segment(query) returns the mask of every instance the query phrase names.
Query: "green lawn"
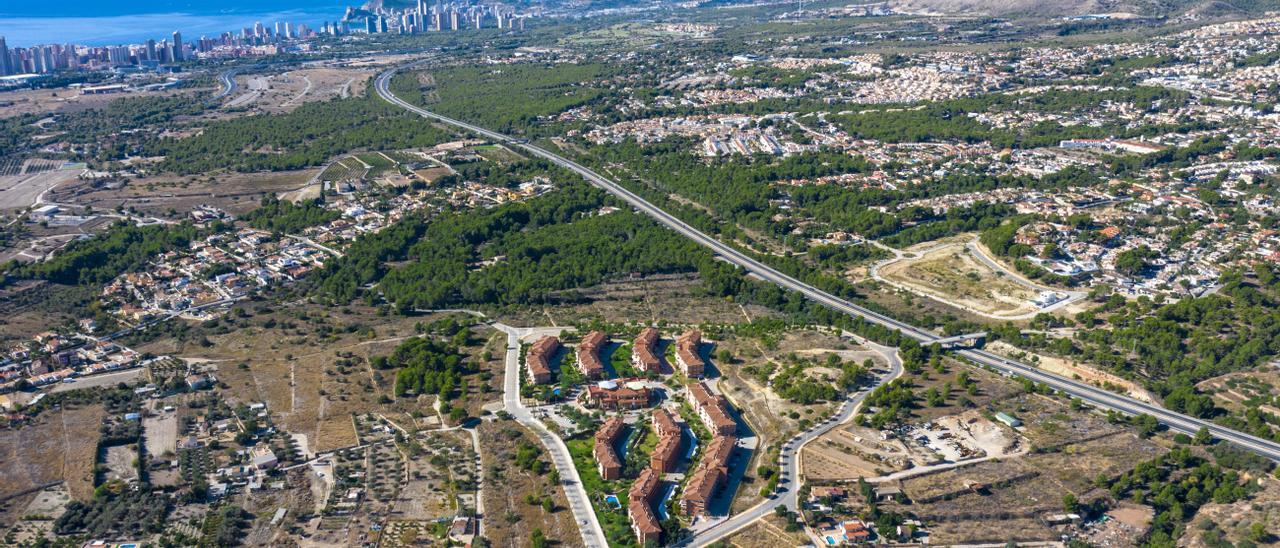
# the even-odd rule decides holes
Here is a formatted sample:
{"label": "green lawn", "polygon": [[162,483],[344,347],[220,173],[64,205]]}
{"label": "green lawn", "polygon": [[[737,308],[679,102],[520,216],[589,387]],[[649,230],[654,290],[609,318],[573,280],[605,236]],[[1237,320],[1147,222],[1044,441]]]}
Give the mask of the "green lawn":
{"label": "green lawn", "polygon": [[[628,492],[633,480],[626,478],[614,481],[603,480],[599,475],[592,452],[595,441],[590,437],[565,440],[581,480],[610,546],[636,546],[626,509],[628,505]],[[610,494],[616,495],[621,505],[620,509],[614,510],[607,507],[604,502],[604,497]]]}

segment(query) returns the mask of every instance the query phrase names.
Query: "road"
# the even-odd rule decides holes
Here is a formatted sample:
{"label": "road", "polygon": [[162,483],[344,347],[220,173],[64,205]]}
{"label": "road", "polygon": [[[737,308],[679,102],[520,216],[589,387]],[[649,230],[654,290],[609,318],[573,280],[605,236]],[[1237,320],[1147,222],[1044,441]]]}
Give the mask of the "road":
{"label": "road", "polygon": [[863,403],[866,397],[874,387],[901,376],[903,372],[903,365],[896,348],[880,345],[869,341],[859,340],[886,359],[889,369],[869,386],[858,391],[845,400],[839,409],[827,419],[798,434],[783,444],[779,454],[779,489],[776,495],[750,508],[680,541],[674,546],[704,546],[725,538],[740,531],[759,519],[773,512],[777,506],[783,505],[793,512],[799,509],[798,490],[800,485],[801,453],[806,445],[830,431],[848,422]]}
{"label": "road", "polygon": [[223,87],[221,91],[211,97],[211,101],[218,101],[228,96],[234,92],[237,86],[235,79],[237,73],[244,69],[244,67],[239,67],[225,71],[219,75],[219,79]]}
{"label": "road", "polygon": [[[384,100],[427,118],[457,127],[498,142],[517,147],[576,173],[591,183],[611,193],[637,210],[682,235],[710,249],[724,260],[740,267],[761,279],[796,292],[823,306],[902,333],[924,345],[944,337],[937,334],[846,301],[789,276],[694,228],[618,184],[575,162],[520,139],[516,139],[481,127],[434,113],[408,103],[389,91],[389,82],[396,73],[422,64],[428,61],[419,61],[384,71],[375,81],[375,89]],[[1216,437],[1275,461],[1280,461],[1280,444],[1236,431],[1210,422],[1171,411],[1159,406],[1140,402],[1085,383],[1044,372],[1030,365],[979,349],[956,351],[957,355],[983,366],[1008,374],[1025,378],[1078,398],[1092,405],[1133,415],[1149,414],[1171,430],[1191,434],[1204,427]]]}
{"label": "road", "polygon": [[1088,294],[1084,291],[1066,290],[1054,288],[1037,284],[1027,279],[1017,272],[1012,271],[986,252],[977,237],[966,243],[966,248],[976,259],[997,272],[1002,273],[1009,280],[1033,291],[1058,293],[1067,295],[1067,298],[1037,311],[1036,313],[1048,312],[1086,298]]}
{"label": "road", "polygon": [[[519,382],[520,374],[519,355],[521,347],[521,337],[540,332],[536,329],[516,328],[495,322],[491,326],[509,335],[505,366],[503,403],[505,410],[519,422],[534,432],[548,452],[557,471],[572,513],[581,533],[584,545],[588,548],[608,548],[608,543],[575,467],[568,449],[561,438],[554,434],[525,407],[521,401]],[[557,334],[562,330],[557,328],[553,332]]]}
{"label": "road", "polygon": [[1086,292],[1062,290],[1036,284],[1024,278],[1021,274],[1011,271],[985,253],[978,244],[978,240],[975,238],[965,244],[966,249],[975,259],[1006,279],[1026,289],[1040,293],[1049,292],[1065,294],[1066,298],[1049,306],[1017,314],[1004,314],[988,312],[957,302],[949,301],[942,295],[883,276],[880,272],[882,268],[905,260],[921,258],[943,249],[957,245],[955,242],[947,242],[909,253],[890,247],[873,240],[868,240],[869,244],[894,254],[892,258],[873,263],[869,269],[869,276],[878,282],[937,301],[982,317],[1003,321],[1029,320],[1042,313],[1047,313],[1080,300],[1087,296]]}

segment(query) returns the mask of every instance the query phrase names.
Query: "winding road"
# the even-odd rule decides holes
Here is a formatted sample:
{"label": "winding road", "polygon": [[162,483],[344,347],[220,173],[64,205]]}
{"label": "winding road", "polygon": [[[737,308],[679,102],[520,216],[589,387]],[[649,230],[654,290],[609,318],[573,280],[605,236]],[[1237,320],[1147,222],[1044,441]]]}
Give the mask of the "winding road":
{"label": "winding road", "polygon": [[673,546],[705,546],[741,531],[759,519],[773,512],[779,504],[794,512],[799,510],[798,490],[801,482],[801,452],[806,445],[830,431],[848,422],[862,405],[866,397],[873,388],[901,376],[903,372],[903,365],[896,348],[881,345],[855,336],[860,344],[867,346],[887,361],[888,371],[875,379],[873,383],[848,396],[836,412],[823,421],[798,434],[784,443],[779,453],[779,473],[778,492],[753,507],[732,516],[677,542]]}
{"label": "winding road", "polygon": [[[614,195],[642,213],[693,241],[710,249],[724,260],[744,269],[757,277],[786,289],[798,292],[813,301],[832,310],[860,318],[868,322],[899,331],[905,335],[925,345],[945,337],[852,303],[791,277],[700,231],[650,203],[624,187],[573,161],[533,144],[462,121],[437,114],[411,104],[390,92],[388,83],[398,72],[419,66],[430,60],[423,60],[389,69],[378,76],[374,88],[384,100],[421,116],[465,130],[495,141],[519,148],[579,174],[592,184]],[[1148,414],[1173,431],[1192,434],[1204,427],[1218,438],[1275,461],[1280,461],[1280,444],[1236,431],[1210,422],[1171,411],[1159,406],[1134,400],[1085,383],[1044,372],[1031,365],[979,349],[957,350],[955,354],[975,363],[1006,374],[1025,378],[1078,398],[1089,404],[1131,415]],[[600,531],[592,513],[593,530]],[[584,539],[589,532],[584,528]]]}
{"label": "winding road", "polygon": [[492,321],[493,327],[507,334],[508,342],[505,365],[503,402],[505,411],[509,413],[521,424],[534,432],[548,452],[557,471],[572,513],[581,533],[583,544],[588,548],[608,548],[608,543],[572,460],[571,454],[561,438],[553,433],[524,406],[521,400],[519,383],[520,375],[519,355],[522,337],[534,334],[559,334],[562,330],[558,328],[516,328]]}

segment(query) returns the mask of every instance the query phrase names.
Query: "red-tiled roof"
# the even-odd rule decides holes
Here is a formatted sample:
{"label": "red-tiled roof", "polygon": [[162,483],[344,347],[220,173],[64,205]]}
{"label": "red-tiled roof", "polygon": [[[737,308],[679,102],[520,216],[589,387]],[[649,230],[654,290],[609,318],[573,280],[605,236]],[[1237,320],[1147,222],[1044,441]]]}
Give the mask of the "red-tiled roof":
{"label": "red-tiled roof", "polygon": [[635,340],[633,346],[633,353],[640,365],[646,372],[653,371],[655,372],[660,370],[661,364],[660,360],[655,352],[657,342],[659,338],[659,331],[651,327],[643,329]]}
{"label": "red-tiled roof", "polygon": [[607,336],[604,332],[594,331],[587,334],[579,344],[577,352],[578,368],[589,378],[597,378],[603,376],[605,371],[598,354],[599,350],[607,340]]}

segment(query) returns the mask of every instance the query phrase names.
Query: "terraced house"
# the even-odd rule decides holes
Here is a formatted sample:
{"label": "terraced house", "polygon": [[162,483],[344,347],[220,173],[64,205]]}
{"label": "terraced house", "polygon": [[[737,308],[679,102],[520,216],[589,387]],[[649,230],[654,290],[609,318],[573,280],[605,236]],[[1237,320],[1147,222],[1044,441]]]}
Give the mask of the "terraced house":
{"label": "terraced house", "polygon": [[537,384],[545,384],[550,382],[552,378],[550,363],[560,346],[559,338],[548,336],[537,341],[530,347],[526,355],[526,366],[530,382]]}
{"label": "terraced house", "polygon": [[594,440],[593,456],[596,460],[599,473],[604,480],[615,480],[620,478],[622,474],[622,462],[615,448],[617,442],[625,428],[625,422],[621,416],[609,417],[595,435]]}
{"label": "terraced house", "polygon": [[730,414],[727,400],[722,396],[711,392],[703,382],[690,384],[689,389],[694,409],[698,413],[700,418],[711,432],[716,436],[736,434],[737,424]]}
{"label": "terraced house", "polygon": [[700,355],[701,333],[697,330],[688,330],[677,339],[677,349],[676,354],[677,364],[682,372],[689,378],[702,378],[704,374],[705,364]]}
{"label": "terraced house", "polygon": [[661,373],[661,361],[656,351],[657,343],[660,337],[659,331],[652,327],[644,328],[634,341],[631,358],[632,365],[647,373]]}
{"label": "terraced house", "polygon": [[678,462],[680,449],[682,444],[683,433],[681,427],[670,413],[660,408],[654,411],[652,417],[654,429],[660,439],[650,456],[650,467],[660,473],[672,472]]}
{"label": "terraced house", "polygon": [[592,331],[586,335],[578,345],[576,356],[578,368],[587,379],[596,379],[603,378],[605,374],[605,369],[599,357],[599,351],[607,341],[607,335],[599,331]]}
{"label": "terraced house", "polygon": [[628,512],[638,543],[643,546],[651,542],[656,543],[661,543],[662,529],[652,507],[653,500],[658,491],[658,487],[660,483],[660,474],[652,468],[645,468],[639,475],[629,491],[629,501]]}

